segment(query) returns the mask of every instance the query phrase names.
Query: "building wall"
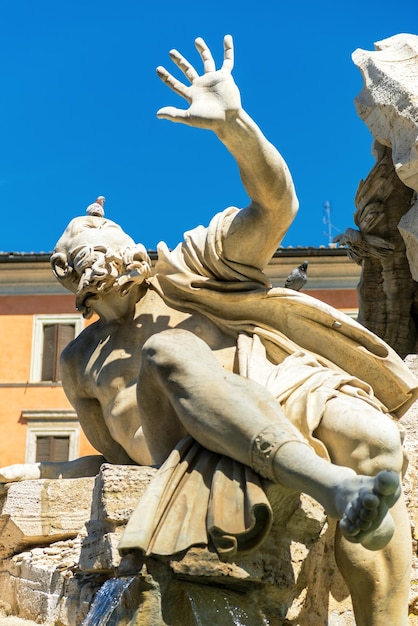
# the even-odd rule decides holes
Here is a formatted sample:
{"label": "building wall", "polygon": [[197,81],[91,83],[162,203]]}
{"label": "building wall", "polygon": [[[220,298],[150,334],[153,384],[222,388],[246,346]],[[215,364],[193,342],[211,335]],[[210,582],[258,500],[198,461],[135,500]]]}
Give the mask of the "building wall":
{"label": "building wall", "polygon": [[[33,438],[44,432],[57,433],[71,433],[71,458],[96,453],[79,427],[75,414],[64,393],[61,383],[32,382],[31,377],[31,367],[34,349],[38,349],[34,343],[34,327],[38,316],[75,315],[74,296],[65,291],[57,282],[51,273],[48,255],[5,255],[0,253],[0,433],[0,467],[15,463],[25,463],[33,457]],[[303,291],[355,317],[357,310],[357,298],[356,287],[360,274],[360,268],[348,260],[344,250],[315,249],[289,250],[279,249],[266,270],[273,286],[282,286],[291,270],[305,260],[309,261],[308,282]]]}
{"label": "building wall", "polygon": [[308,282],[302,291],[356,318],[358,311],[357,285],[360,278],[361,268],[349,259],[345,249],[335,248],[316,248],[300,249],[279,249],[274,256],[265,271],[274,287],[283,287],[286,278],[294,268],[304,261],[308,261]]}
{"label": "building wall", "polygon": [[[35,414],[35,418],[29,426],[44,432],[68,432],[78,430],[77,438],[78,442],[76,456],[80,456],[97,453],[89,443],[76,422],[73,410],[67,399],[60,383],[36,383],[30,381],[34,323],[35,315],[43,314],[50,315],[74,314],[74,297],[66,294],[53,295],[43,294],[33,294],[15,295],[0,295],[0,431],[4,436],[0,438],[0,467],[15,463],[23,463],[27,461],[28,415]],[[54,424],[51,423],[51,416],[54,416]]]}

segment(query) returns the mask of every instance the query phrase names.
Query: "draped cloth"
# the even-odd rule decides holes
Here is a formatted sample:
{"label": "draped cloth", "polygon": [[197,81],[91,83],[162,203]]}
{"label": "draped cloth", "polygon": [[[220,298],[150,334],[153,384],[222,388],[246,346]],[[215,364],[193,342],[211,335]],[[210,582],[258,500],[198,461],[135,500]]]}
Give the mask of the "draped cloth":
{"label": "draped cloth", "polygon": [[119,547],[122,553],[134,549],[141,549],[145,554],[168,555],[179,553],[193,545],[207,545],[209,536],[220,557],[232,557],[255,549],[264,539],[270,529],[272,521],[272,511],[261,484],[260,477],[251,469],[225,456],[208,451],[188,435],[177,445],[151,482],[129,521]]}
{"label": "draped cloth", "polygon": [[[381,339],[341,312],[307,295],[283,288],[272,288],[265,274],[256,268],[230,261],[223,254],[222,241],[237,210],[232,207],[214,217],[208,228],[199,227],[185,234],[185,241],[170,252],[164,243],[159,245],[156,272],[149,285],[173,308],[203,314],[225,332],[236,338],[239,373],[264,385],[275,397],[289,419],[320,456],[328,458],[325,446],[312,435],[322,417],[327,401],[338,393],[361,399],[378,411],[400,417],[418,396],[418,381],[397,354]],[[257,473],[231,459],[210,452],[188,437],[181,441],[160,469],[129,521],[119,546],[121,552],[137,548],[148,554],[174,554],[196,544],[206,545],[210,537],[220,555],[230,556],[256,548],[264,539],[271,526],[272,513]]]}
{"label": "draped cloth", "polygon": [[230,261],[224,257],[222,247],[223,237],[238,209],[231,207],[214,217],[207,230],[201,226],[185,234],[185,240],[170,252],[164,243],[159,244],[156,275],[151,281],[151,285],[167,303],[177,309],[200,312],[229,334],[236,337],[241,333],[259,337],[266,349],[268,360],[275,364],[280,363],[288,356],[300,351],[312,355],[325,367],[335,371],[347,373],[370,385],[375,395],[388,411],[400,417],[418,396],[417,380],[397,354],[381,339],[345,314],[310,296],[284,288],[271,288],[267,276],[258,269]]}

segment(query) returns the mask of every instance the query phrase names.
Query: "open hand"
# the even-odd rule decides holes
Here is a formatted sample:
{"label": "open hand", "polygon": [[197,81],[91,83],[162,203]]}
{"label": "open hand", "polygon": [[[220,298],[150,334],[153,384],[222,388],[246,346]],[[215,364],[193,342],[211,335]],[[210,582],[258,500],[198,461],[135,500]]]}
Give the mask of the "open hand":
{"label": "open hand", "polygon": [[161,108],[157,113],[158,118],[165,119],[215,131],[223,126],[230,116],[234,116],[241,107],[240,93],[231,75],[234,61],[233,41],[231,35],[225,35],[224,40],[224,59],[221,69],[217,70],[211,52],[202,38],[196,39],[195,44],[200,54],[204,67],[204,73],[200,76],[192,65],[176,50],[169,51],[172,60],[181,70],[191,84],[187,85],[178,80],[163,67],[159,66],[157,70],[158,76],[176,93],[184,98],[190,104],[189,108],[185,110],[170,106]]}

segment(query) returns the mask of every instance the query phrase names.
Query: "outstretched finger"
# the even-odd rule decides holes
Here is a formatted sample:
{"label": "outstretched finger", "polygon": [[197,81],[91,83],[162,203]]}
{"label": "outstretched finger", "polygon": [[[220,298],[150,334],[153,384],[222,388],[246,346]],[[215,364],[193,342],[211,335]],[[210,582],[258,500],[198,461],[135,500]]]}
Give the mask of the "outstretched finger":
{"label": "outstretched finger", "polygon": [[172,60],[181,70],[191,83],[198,77],[198,73],[187,59],[176,50],[172,49],[169,54]]}
{"label": "outstretched finger", "polygon": [[214,60],[210,51],[208,47],[203,39],[199,37],[195,41],[196,48],[199,52],[203,62],[204,68],[204,72],[207,73],[216,71],[216,66]]}
{"label": "outstretched finger", "polygon": [[157,74],[161,80],[167,84],[175,93],[186,99],[186,101],[190,102],[190,99],[188,93],[189,88],[178,80],[172,75],[162,66],[158,66],[156,69]]}
{"label": "outstretched finger", "polygon": [[231,35],[226,35],[224,38],[224,54],[223,69],[230,71],[232,71],[234,64],[234,52],[233,39]]}

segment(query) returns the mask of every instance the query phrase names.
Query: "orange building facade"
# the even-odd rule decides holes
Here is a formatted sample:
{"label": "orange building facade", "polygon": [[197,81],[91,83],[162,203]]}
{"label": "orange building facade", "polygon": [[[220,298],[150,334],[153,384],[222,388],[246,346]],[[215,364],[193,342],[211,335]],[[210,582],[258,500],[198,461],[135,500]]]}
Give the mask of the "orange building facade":
{"label": "orange building facade", "polygon": [[44,334],[46,328],[63,325],[77,335],[84,327],[85,321],[75,310],[74,297],[63,290],[52,275],[49,264],[49,255],[23,255],[0,255],[0,434],[0,466],[42,460],[70,460],[82,455],[96,453],[82,433],[75,413],[64,394],[58,372],[54,375],[44,371],[43,362],[45,345]]}
{"label": "orange building facade", "polygon": [[[69,460],[96,452],[88,442],[79,425],[76,416],[63,391],[59,371],[59,354],[63,346],[85,327],[86,322],[75,309],[74,297],[60,286],[51,273],[48,254],[0,254],[0,467],[11,464],[40,461]],[[309,261],[308,274],[309,279],[304,292],[326,302],[352,316],[357,314],[357,296],[356,287],[360,274],[360,268],[348,260],[345,249],[304,248],[300,249],[279,249],[266,270],[273,286],[283,286],[286,277],[292,269],[305,260]]]}

